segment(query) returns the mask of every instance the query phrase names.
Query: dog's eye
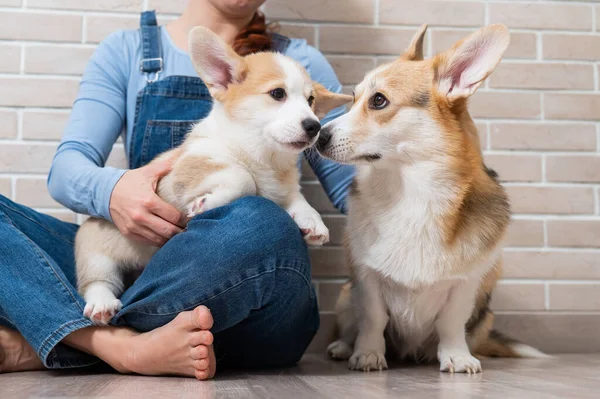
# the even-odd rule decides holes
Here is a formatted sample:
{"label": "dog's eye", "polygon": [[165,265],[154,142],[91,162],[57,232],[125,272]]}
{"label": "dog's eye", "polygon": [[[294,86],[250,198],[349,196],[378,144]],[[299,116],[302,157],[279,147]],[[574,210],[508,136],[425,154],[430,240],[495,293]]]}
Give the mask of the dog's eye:
{"label": "dog's eye", "polygon": [[281,101],[286,98],[286,93],[284,89],[282,88],[278,88],[271,90],[269,93],[270,96],[277,101]]}
{"label": "dog's eye", "polygon": [[308,105],[311,106],[313,105],[315,99],[314,96],[311,95],[308,99]]}
{"label": "dog's eye", "polygon": [[369,108],[379,110],[385,108],[389,103],[388,99],[382,94],[378,92],[373,95],[370,100],[369,104]]}

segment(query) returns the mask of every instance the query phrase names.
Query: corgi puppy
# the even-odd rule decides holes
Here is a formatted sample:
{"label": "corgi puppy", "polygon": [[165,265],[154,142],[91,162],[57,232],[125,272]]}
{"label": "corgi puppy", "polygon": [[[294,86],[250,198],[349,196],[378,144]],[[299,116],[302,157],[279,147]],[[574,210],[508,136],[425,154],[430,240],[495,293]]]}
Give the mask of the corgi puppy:
{"label": "corgi puppy", "polygon": [[372,71],[356,87],[353,106],[348,113],[323,127],[316,147],[322,154],[336,161],[358,165],[350,197],[346,247],[351,271],[351,282],[344,287],[337,304],[337,325],[340,337],[327,348],[331,358],[349,359],[349,368],[357,370],[379,370],[387,368],[386,349],[401,358],[411,357],[417,360],[439,360],[441,371],[475,373],[482,371],[480,362],[473,354],[488,356],[545,356],[537,350],[504,337],[492,329],[493,314],[489,308],[491,292],[501,273],[502,242],[511,216],[507,196],[495,173],[484,165],[476,129],[467,109],[467,100],[494,70],[509,44],[509,33],[504,25],[492,25],[479,30],[432,59],[423,60],[423,39],[427,26],[422,27],[405,53],[397,60]]}
{"label": "corgi puppy", "polygon": [[[278,53],[266,52],[241,57],[210,30],[199,27],[192,29],[189,38],[190,56],[200,77],[206,84],[214,100],[212,109],[208,116],[196,125],[179,147],[160,155],[157,160],[171,159],[173,164],[171,172],[159,181],[157,193],[161,198],[191,217],[248,195],[258,195],[268,198],[281,206],[294,218],[309,245],[321,245],[328,241],[329,233],[318,212],[309,205],[301,193],[299,182],[298,155],[316,142],[321,127],[318,119],[331,110],[352,100],[351,96],[332,93],[319,84],[313,83],[305,70],[295,61]],[[78,289],[86,301],[84,314],[98,325],[106,325],[122,305],[118,298],[124,289],[123,272],[143,269],[159,248],[138,243],[121,235],[116,226],[105,220],[91,218],[83,223],[77,234],[75,243]]]}

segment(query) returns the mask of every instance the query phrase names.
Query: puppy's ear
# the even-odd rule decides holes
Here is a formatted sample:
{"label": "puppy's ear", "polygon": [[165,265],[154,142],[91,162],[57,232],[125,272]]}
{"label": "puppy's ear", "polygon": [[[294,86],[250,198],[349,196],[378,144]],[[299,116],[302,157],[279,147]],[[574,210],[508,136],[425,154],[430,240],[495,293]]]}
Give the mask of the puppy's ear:
{"label": "puppy's ear", "polygon": [[482,28],[454,45],[450,50],[436,56],[433,63],[435,71],[437,91],[452,102],[458,99],[465,99],[472,95],[483,82],[494,70],[508,46],[510,41],[508,30],[504,25],[496,24]]}
{"label": "puppy's ear", "polygon": [[423,60],[423,46],[425,34],[429,25],[423,24],[414,36],[409,46],[401,56],[400,58],[406,60],[414,61],[418,61]]}
{"label": "puppy's ear", "polygon": [[314,101],[312,107],[315,114],[319,119],[323,118],[328,112],[340,106],[352,101],[353,97],[349,95],[330,92],[323,86],[317,82],[313,82],[312,89],[312,96],[314,97]]}
{"label": "puppy's ear", "polygon": [[247,67],[243,58],[235,53],[235,51],[222,40],[213,32],[203,27],[195,27],[190,32],[188,40],[190,56],[193,64],[199,76],[207,86],[212,96],[217,99],[225,92],[230,84],[243,81],[247,72]]}

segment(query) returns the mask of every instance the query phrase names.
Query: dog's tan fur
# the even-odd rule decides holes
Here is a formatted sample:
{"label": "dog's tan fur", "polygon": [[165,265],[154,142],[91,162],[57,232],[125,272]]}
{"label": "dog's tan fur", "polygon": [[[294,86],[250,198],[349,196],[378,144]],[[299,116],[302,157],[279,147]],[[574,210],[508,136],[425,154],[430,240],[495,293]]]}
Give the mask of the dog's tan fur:
{"label": "dog's tan fur", "polygon": [[[158,182],[157,193],[162,199],[190,217],[217,207],[225,205],[238,198],[249,195],[263,196],[279,204],[294,218],[309,245],[321,245],[328,241],[328,231],[317,211],[308,204],[300,192],[297,162],[299,153],[316,142],[318,131],[313,130],[310,135],[304,126],[305,121],[315,122],[327,112],[350,101],[350,96],[330,92],[321,85],[311,81],[306,71],[296,62],[280,54],[264,52],[240,57],[213,33],[203,28],[195,28],[189,36],[192,61],[215,100],[211,113],[195,127],[179,147],[162,154],[153,162],[171,160],[172,170]],[[124,289],[122,274],[127,271],[142,269],[158,249],[154,246],[144,245],[121,235],[116,226],[107,221],[91,218],[82,225],[76,237],[76,255],[78,286],[87,303],[84,313],[98,324],[106,324],[120,307],[118,297]],[[285,100],[277,100],[270,93],[273,89],[286,90]]]}
{"label": "dog's tan fur", "polygon": [[[365,370],[386,368],[385,346],[395,355],[423,360],[439,359],[442,371],[461,372],[480,372],[480,363],[469,352],[482,356],[544,356],[541,352],[507,338],[493,330],[493,314],[489,308],[491,293],[502,272],[501,252],[503,238],[511,218],[507,196],[495,173],[484,165],[476,129],[467,109],[468,98],[494,69],[508,44],[508,34],[505,26],[493,25],[478,31],[432,59],[424,60],[422,48],[426,25],[417,33],[407,51],[396,61],[373,70],[356,88],[354,105],[348,114],[326,125],[321,133],[332,138],[319,144],[319,150],[326,156],[339,161],[357,164],[358,171],[350,195],[346,246],[352,281],[342,289],[336,308],[339,337],[328,349],[331,357],[349,359],[350,368]],[[382,95],[388,101],[378,109],[375,101]]]}

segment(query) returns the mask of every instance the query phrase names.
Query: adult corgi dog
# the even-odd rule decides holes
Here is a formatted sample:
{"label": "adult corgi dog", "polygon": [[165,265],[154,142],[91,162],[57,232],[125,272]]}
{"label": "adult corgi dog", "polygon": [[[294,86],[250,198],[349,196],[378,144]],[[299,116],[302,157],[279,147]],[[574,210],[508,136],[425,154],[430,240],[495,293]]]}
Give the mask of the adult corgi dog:
{"label": "adult corgi dog", "polygon": [[476,129],[467,109],[467,100],[494,70],[509,43],[509,33],[504,25],[491,25],[479,30],[432,59],[423,60],[423,39],[427,26],[422,27],[405,53],[397,60],[372,71],[356,86],[354,104],[348,113],[323,127],[317,146],[320,152],[333,160],[357,165],[357,172],[350,197],[346,244],[352,280],[342,291],[337,306],[338,339],[328,347],[330,357],[349,360],[349,368],[359,370],[379,370],[387,368],[386,349],[399,357],[420,360],[439,360],[441,371],[474,373],[481,372],[481,363],[471,353],[486,356],[546,356],[535,349],[502,336],[492,328],[494,314],[489,309],[491,291],[501,274],[502,241],[510,220],[510,211],[507,196],[495,173],[484,165]]}
{"label": "adult corgi dog", "polygon": [[[311,207],[300,192],[298,164],[298,155],[316,142],[321,127],[319,121],[328,111],[352,100],[351,96],[332,93],[319,84],[313,83],[305,70],[291,58],[272,52],[264,52],[241,57],[210,30],[199,27],[192,29],[189,38],[190,55],[197,72],[208,88],[214,100],[210,114],[194,127],[181,146],[158,156],[157,160],[172,159],[172,170],[159,181],[157,193],[160,197],[190,217],[228,203],[243,196],[260,195],[277,203],[293,217],[309,245],[321,245],[328,241],[329,233],[318,212]],[[106,325],[122,305],[118,298],[124,290],[122,272],[143,269],[158,249],[154,246],[144,245],[123,236],[115,225],[107,221],[93,218],[84,222],[77,234],[75,243],[78,289],[86,301],[84,314],[97,324]]]}

